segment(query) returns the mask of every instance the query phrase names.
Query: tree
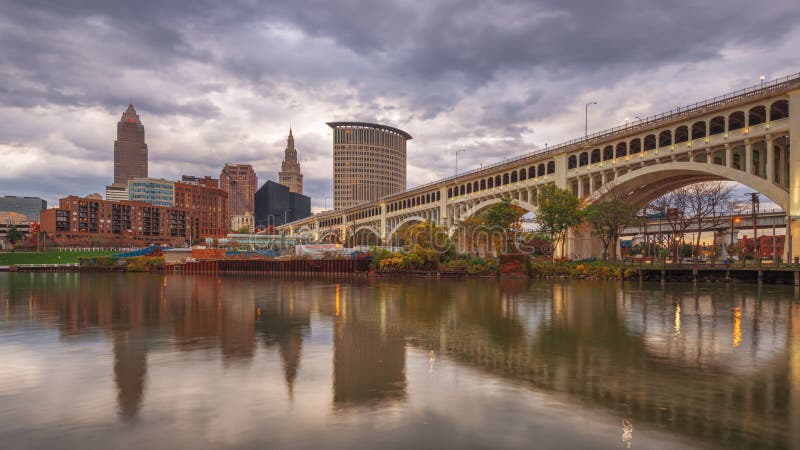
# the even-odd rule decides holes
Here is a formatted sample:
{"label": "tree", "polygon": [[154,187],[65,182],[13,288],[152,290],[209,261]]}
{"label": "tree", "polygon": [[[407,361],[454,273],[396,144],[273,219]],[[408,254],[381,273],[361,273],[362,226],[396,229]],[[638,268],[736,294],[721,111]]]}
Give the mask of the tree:
{"label": "tree", "polygon": [[408,249],[412,249],[418,246],[424,249],[431,249],[435,250],[441,254],[447,253],[450,249],[450,240],[447,231],[445,227],[438,226],[428,221],[411,224],[406,224],[396,231],[393,241]]}
{"label": "tree", "polygon": [[505,247],[507,250],[511,248],[510,244],[512,240],[513,232],[520,228],[519,220],[525,213],[524,209],[512,203],[512,200],[508,197],[503,197],[500,202],[492,205],[485,211],[481,215],[484,225],[491,229],[496,229],[502,232],[505,243]]}
{"label": "tree", "polygon": [[689,188],[683,187],[670,192],[659,198],[651,205],[650,209],[660,210],[669,227],[668,232],[671,232],[671,237],[667,245],[671,246],[673,263],[677,263],[679,255],[677,243],[692,223],[692,218],[690,214],[691,200]]}
{"label": "tree", "polygon": [[250,230],[249,226],[245,226],[247,225],[240,227],[237,231],[236,229],[237,234],[250,234]]}
{"label": "tree", "polygon": [[13,244],[23,239],[23,233],[19,231],[15,225],[11,225],[6,235],[6,240]]}
{"label": "tree", "polygon": [[580,224],[584,220],[580,200],[569,191],[552,185],[547,185],[538,192],[538,206],[535,220],[541,230],[549,235],[554,247],[551,259],[555,260],[555,248],[564,241],[567,231],[571,228]]}
{"label": "tree", "polygon": [[718,181],[712,182],[698,183],[687,188],[689,199],[689,212],[692,222],[697,225],[696,237],[693,241],[694,248],[699,248],[702,233],[716,230],[728,222],[721,220],[723,216],[734,213],[738,207],[736,202],[732,199],[734,187],[727,182]]}
{"label": "tree", "polygon": [[722,220],[723,216],[735,213],[741,208],[732,198],[733,188],[728,182],[703,182],[680,188],[666,194],[655,201],[649,208],[661,211],[670,229],[672,237],[670,241],[673,262],[677,262],[680,255],[678,242],[682,240],[688,229],[693,226],[697,228],[696,237],[692,238],[692,248],[699,248],[701,233],[714,231],[727,225],[727,220]]}
{"label": "tree", "polygon": [[608,252],[610,246],[613,250],[611,256],[612,261],[616,261],[616,250],[620,235],[625,228],[637,222],[637,213],[640,209],[633,205],[626,203],[619,199],[612,199],[593,204],[588,206],[585,211],[585,217],[586,221],[593,225],[596,233],[603,243],[604,247],[603,254],[603,261],[608,260]]}

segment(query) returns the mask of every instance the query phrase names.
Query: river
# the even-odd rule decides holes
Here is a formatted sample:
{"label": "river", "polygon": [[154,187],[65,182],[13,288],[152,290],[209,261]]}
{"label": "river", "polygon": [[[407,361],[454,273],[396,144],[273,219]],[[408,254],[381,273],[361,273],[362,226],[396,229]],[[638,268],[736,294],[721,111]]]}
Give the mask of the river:
{"label": "river", "polygon": [[800,307],[794,287],[714,284],[660,284],[589,281],[471,280],[217,277],[133,274],[0,274],[0,447],[9,449],[258,448],[303,449],[446,449],[565,448],[569,449],[800,448]]}

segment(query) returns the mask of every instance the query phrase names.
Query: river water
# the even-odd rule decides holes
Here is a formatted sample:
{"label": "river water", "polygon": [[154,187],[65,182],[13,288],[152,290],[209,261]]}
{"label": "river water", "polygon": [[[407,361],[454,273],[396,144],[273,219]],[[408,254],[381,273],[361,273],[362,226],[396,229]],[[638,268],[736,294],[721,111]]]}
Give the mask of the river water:
{"label": "river water", "polygon": [[623,448],[800,448],[800,307],[793,287],[671,284],[667,285],[592,281],[394,280],[167,276],[139,274],[0,274],[0,447],[6,449],[260,448],[312,449]]}

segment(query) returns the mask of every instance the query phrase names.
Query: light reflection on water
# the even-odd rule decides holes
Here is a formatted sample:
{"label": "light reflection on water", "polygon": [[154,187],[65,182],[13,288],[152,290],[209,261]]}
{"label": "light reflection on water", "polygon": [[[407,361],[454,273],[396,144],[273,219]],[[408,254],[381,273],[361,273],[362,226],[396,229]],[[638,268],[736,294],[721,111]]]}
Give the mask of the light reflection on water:
{"label": "light reflection on water", "polygon": [[291,448],[791,448],[800,446],[800,308],[792,288],[743,286],[640,285],[611,282],[543,282],[479,280],[358,280],[231,278],[101,274],[0,274],[0,440],[5,448],[243,448],[256,447]]}

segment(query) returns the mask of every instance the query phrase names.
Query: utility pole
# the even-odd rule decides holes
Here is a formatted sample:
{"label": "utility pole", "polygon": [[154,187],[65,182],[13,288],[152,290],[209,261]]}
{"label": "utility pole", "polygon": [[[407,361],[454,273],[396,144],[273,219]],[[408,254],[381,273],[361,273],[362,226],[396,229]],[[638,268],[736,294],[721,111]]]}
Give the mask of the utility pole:
{"label": "utility pole", "polygon": [[595,105],[598,103],[594,101],[585,104],[585,138],[588,138],[588,107],[591,105]]}
{"label": "utility pole", "polygon": [[760,201],[759,199],[759,195],[756,191],[750,194],[751,198],[751,206],[753,226],[754,238],[754,255],[757,259],[757,263],[760,265],[761,261],[759,243],[757,235],[757,215]]}

